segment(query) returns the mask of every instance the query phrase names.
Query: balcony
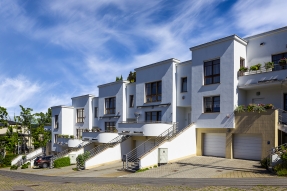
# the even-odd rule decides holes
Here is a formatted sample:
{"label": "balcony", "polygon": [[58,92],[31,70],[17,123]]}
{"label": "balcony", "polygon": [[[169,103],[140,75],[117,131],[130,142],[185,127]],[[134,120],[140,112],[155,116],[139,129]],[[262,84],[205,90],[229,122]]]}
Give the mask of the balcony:
{"label": "balcony", "polygon": [[64,147],[68,147],[72,148],[77,147],[82,143],[82,140],[73,138],[58,138],[57,143],[59,145]]}
{"label": "balcony", "polygon": [[275,71],[286,70],[287,68],[286,64],[285,66],[275,65],[273,69],[272,68],[268,69],[266,69],[262,67],[258,70],[253,71],[251,70],[246,72],[238,71],[238,76],[246,76],[251,75],[264,73],[269,72],[273,72]]}
{"label": "balcony", "polygon": [[245,90],[256,88],[263,88],[274,87],[278,86],[279,87],[283,84],[287,84],[287,75],[286,70],[265,71],[261,70],[260,71],[258,70],[259,71],[254,71],[246,72],[241,76],[239,77],[238,88],[241,89],[247,89]]}
{"label": "balcony", "polygon": [[82,140],[85,141],[89,141],[101,143],[107,143],[118,136],[118,133],[116,132],[83,132],[82,135]]}
{"label": "balcony", "polygon": [[149,136],[157,136],[168,129],[172,126],[172,123],[162,122],[121,122],[122,123],[118,123],[118,130],[119,134],[124,135],[130,135]]}

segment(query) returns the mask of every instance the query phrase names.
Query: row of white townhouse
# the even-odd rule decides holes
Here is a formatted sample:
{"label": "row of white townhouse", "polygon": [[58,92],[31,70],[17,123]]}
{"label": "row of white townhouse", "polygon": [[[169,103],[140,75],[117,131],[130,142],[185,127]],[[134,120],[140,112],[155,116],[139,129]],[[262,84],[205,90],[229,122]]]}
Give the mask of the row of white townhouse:
{"label": "row of white townhouse", "polygon": [[[259,160],[266,156],[271,148],[285,142],[284,113],[279,111],[287,110],[287,68],[283,61],[287,56],[287,27],[244,38],[233,35],[190,48],[192,55],[192,60],[181,62],[176,59],[170,59],[141,67],[135,69],[136,75],[136,82],[120,81],[99,85],[99,96],[85,95],[72,98],[72,106],[52,106],[52,150],[55,154],[73,148],[86,148],[73,155],[88,151],[93,153],[86,163],[86,168],[114,161],[121,160],[135,164],[140,168],[177,160],[194,155],[200,155]],[[239,105],[247,105],[249,104],[272,104],[280,110],[270,109],[265,112],[246,112],[238,113],[233,111]],[[113,143],[108,148],[104,145]],[[243,68],[248,66],[248,70]]]}

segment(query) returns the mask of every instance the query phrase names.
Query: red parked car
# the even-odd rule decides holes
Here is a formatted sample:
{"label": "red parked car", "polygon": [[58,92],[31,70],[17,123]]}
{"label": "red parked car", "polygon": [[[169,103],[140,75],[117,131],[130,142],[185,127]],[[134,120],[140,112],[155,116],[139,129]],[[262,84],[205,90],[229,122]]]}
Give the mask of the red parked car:
{"label": "red parked car", "polygon": [[37,157],[34,161],[34,167],[46,168],[50,166],[51,158],[54,156],[46,156],[42,157],[44,156],[41,156]]}

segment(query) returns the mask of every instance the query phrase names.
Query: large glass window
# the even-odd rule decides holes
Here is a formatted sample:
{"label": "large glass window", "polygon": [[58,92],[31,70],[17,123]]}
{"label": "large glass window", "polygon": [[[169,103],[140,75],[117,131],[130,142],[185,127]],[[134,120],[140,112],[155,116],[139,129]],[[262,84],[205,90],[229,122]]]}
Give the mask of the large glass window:
{"label": "large glass window", "polygon": [[220,112],[220,96],[214,96],[212,97],[204,97],[204,111],[205,113],[214,112]]}
{"label": "large glass window", "polygon": [[106,98],[105,101],[105,107],[106,111],[105,114],[115,114],[116,108],[116,98],[114,97],[110,98]]}
{"label": "large glass window", "polygon": [[134,107],[134,95],[130,95],[129,98],[129,107]]}
{"label": "large glass window", "polygon": [[84,121],[84,110],[82,107],[81,109],[77,109],[77,123],[83,123]]}
{"label": "large glass window", "polygon": [[55,124],[54,128],[57,129],[59,127],[58,116],[59,115],[55,115]]}
{"label": "large glass window", "polygon": [[152,121],[153,122],[160,122],[161,120],[161,111],[154,111],[150,112],[146,112],[145,115],[145,120],[148,122]]}
{"label": "large glass window", "polygon": [[147,83],[146,86],[146,102],[154,102],[161,101],[162,88],[162,84],[161,81],[159,81],[157,82]]}
{"label": "large glass window", "polygon": [[211,61],[205,62],[204,63],[204,84],[206,85],[211,84],[220,83],[220,59],[219,59]]}
{"label": "large glass window", "polygon": [[272,70],[276,70],[287,69],[287,67],[285,66],[280,66],[279,61],[279,60],[283,58],[287,58],[287,52],[283,53],[277,54],[276,55],[272,55],[272,61],[274,64],[274,69]]}
{"label": "large glass window", "polygon": [[181,79],[181,92],[187,92],[187,77],[185,77]]}
{"label": "large glass window", "polygon": [[116,131],[116,127],[115,122],[105,122],[105,132],[115,132]]}
{"label": "large glass window", "polygon": [[284,110],[287,111],[287,94],[284,94]]}

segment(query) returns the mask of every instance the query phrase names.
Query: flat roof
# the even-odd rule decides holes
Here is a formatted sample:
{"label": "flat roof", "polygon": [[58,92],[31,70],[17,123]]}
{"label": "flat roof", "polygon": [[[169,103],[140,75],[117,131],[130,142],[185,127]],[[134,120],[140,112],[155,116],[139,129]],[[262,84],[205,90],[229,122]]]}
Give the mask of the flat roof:
{"label": "flat roof", "polygon": [[112,82],[100,85],[97,86],[100,87],[109,86],[122,83],[129,83],[129,81],[125,80],[120,80],[118,81]]}
{"label": "flat roof", "polygon": [[244,39],[240,37],[235,34],[233,35],[222,38],[212,41],[202,44],[195,46],[190,48],[191,51],[194,50],[202,48],[216,44],[231,40],[235,40],[244,45],[247,45],[247,41]]}
{"label": "flat roof", "polygon": [[59,105],[57,106],[52,106],[51,108],[61,107],[62,108],[75,108],[72,106],[67,106],[63,105]]}
{"label": "flat roof", "polygon": [[165,60],[151,64],[140,67],[133,69],[136,70],[134,71],[139,70],[147,68],[152,67],[159,65],[168,63],[173,62],[180,63],[180,60],[174,58],[170,58],[170,59]]}
{"label": "flat roof", "polygon": [[254,35],[244,38],[244,39],[248,39],[246,40],[259,37],[272,34],[275,33],[281,32],[287,30],[287,26],[273,30],[261,33]]}
{"label": "flat roof", "polygon": [[96,97],[94,95],[90,94],[85,94],[87,95],[76,96],[71,98],[71,99],[83,97]]}

